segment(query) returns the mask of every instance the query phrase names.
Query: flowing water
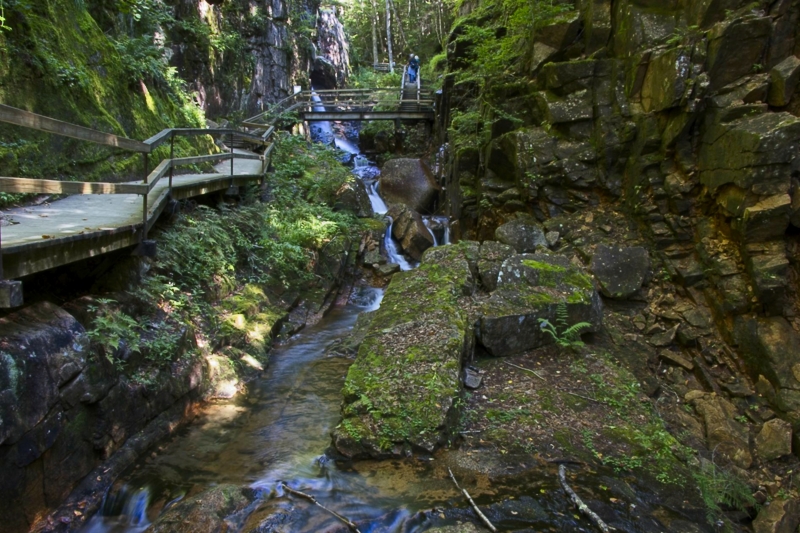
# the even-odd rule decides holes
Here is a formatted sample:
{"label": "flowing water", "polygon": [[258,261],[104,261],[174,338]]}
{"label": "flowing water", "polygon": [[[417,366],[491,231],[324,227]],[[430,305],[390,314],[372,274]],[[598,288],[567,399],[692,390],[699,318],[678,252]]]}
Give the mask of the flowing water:
{"label": "flowing water", "polygon": [[[101,511],[86,524],[82,533],[138,533],[146,530],[165,509],[214,485],[229,483],[252,489],[256,501],[242,512],[226,519],[228,531],[314,533],[348,531],[334,516],[285,493],[280,482],[314,496],[321,504],[356,522],[363,533],[420,533],[430,528],[464,521],[479,522],[449,478],[447,468],[454,465],[472,472],[469,486],[484,512],[500,531],[592,531],[586,520],[579,519],[559,487],[551,468],[537,466],[532,456],[507,457],[508,465],[493,465],[494,475],[490,476],[482,458],[456,451],[440,451],[436,456],[386,461],[339,462],[329,455],[330,433],[340,419],[341,389],[351,360],[334,355],[326,349],[349,332],[361,312],[377,309],[383,294],[379,289],[364,287],[354,291],[345,307],[335,307],[323,320],[272,350],[266,375],[250,384],[245,396],[207,406],[198,419],[128,470],[106,496]],[[612,472],[593,472],[577,479],[593,508],[603,508],[620,532],[697,532],[708,531],[677,511],[679,501],[667,506],[634,479],[622,480]],[[377,169],[362,156],[354,155],[355,172],[368,186],[376,213],[385,213],[387,208],[377,193]],[[428,217],[424,220],[438,245],[449,243],[449,230],[446,217]],[[408,270],[414,267],[396,248],[390,221],[384,243],[389,260]],[[612,507],[608,502],[611,494],[624,497],[627,505]],[[521,468],[524,474],[504,477],[496,472]],[[357,155],[356,148],[343,142],[344,150]]]}

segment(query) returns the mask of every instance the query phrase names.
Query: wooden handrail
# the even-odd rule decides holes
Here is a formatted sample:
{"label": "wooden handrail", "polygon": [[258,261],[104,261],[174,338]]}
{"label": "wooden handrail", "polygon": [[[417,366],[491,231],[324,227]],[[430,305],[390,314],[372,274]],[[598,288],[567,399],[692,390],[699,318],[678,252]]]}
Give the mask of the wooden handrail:
{"label": "wooden handrail", "polygon": [[102,132],[62,121],[5,105],[0,104],[0,121],[46,132],[92,142],[99,144],[141,153],[147,153],[151,150],[145,143],[124,137]]}
{"label": "wooden handrail", "polygon": [[0,177],[0,191],[11,193],[58,194],[145,194],[150,191],[148,185],[142,184],[95,182],[75,182],[30,178],[8,177]]}

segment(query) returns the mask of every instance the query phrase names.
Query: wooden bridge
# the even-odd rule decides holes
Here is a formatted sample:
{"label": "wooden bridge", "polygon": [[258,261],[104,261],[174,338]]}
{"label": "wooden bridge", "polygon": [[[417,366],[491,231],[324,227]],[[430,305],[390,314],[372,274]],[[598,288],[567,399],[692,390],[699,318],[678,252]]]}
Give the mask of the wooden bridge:
{"label": "wooden bridge", "polygon": [[[156,243],[147,239],[148,232],[170,201],[188,198],[247,184],[263,183],[274,145],[271,139],[275,124],[302,121],[331,120],[433,120],[433,109],[431,97],[418,86],[416,92],[403,88],[326,91],[302,91],[276,104],[269,110],[243,122],[243,126],[255,129],[255,133],[231,128],[188,129],[176,128],[166,129],[146,140],[139,141],[83,127],[0,104],[0,122],[143,154],[144,170],[142,180],[122,183],[61,181],[32,178],[0,177],[0,192],[13,193],[66,194],[71,195],[48,204],[6,209],[0,222],[0,309],[22,305],[22,283],[17,278],[135,245],[135,254],[153,255]],[[225,153],[179,158],[174,157],[174,140],[177,136],[211,135],[224,138],[230,149]],[[175,175],[175,170],[182,166],[215,163],[214,171],[210,173]],[[151,169],[149,156],[158,146],[170,144],[170,156]],[[260,147],[262,154],[232,148],[243,144]]]}
{"label": "wooden bridge", "polygon": [[319,121],[389,120],[396,121],[434,121],[433,93],[423,87],[418,76],[415,84],[406,83],[407,77],[404,72],[402,85],[399,91],[395,88],[352,89],[336,90],[307,90],[296,93],[272,106],[269,110],[243,121],[241,125],[252,128],[263,128],[268,124],[273,124],[285,117],[295,117],[299,120],[308,122]]}

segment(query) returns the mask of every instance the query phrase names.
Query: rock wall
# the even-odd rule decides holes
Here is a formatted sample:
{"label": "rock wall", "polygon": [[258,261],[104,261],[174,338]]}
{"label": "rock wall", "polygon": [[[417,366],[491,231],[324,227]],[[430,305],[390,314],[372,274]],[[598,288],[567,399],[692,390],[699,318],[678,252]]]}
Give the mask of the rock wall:
{"label": "rock wall", "polygon": [[[767,354],[796,353],[800,320],[798,305],[800,202],[800,5],[797,1],[651,2],[640,0],[582,0],[569,12],[536,32],[527,55],[532,60],[525,82],[486,84],[482,93],[496,109],[522,120],[515,124],[499,114],[485,114],[491,139],[480,147],[453,146],[446,186],[449,206],[462,238],[492,239],[498,226],[524,213],[545,223],[604,205],[625,210],[647,235],[656,264],[691,297],[710,308],[723,339],[738,352],[753,383],[760,383],[796,428],[800,425],[800,411],[793,398],[800,382],[787,370],[795,361],[774,363]],[[469,47],[455,30],[448,49],[450,66],[464,63]],[[464,107],[475,87],[447,85],[452,108]],[[587,216],[586,225],[597,225]]]}

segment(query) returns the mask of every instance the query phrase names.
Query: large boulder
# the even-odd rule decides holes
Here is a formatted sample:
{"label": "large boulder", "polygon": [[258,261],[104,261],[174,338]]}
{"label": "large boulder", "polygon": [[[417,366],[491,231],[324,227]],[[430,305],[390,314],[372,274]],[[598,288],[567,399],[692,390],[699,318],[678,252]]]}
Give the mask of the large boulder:
{"label": "large boulder", "polygon": [[589,269],[595,277],[603,295],[610,298],[625,299],[629,298],[637,293],[649,276],[651,267],[648,251],[642,247],[613,247],[602,244],[596,247]]}
{"label": "large boulder", "polygon": [[765,423],[755,440],[756,450],[760,458],[765,461],[770,461],[791,454],[792,442],[792,428],[789,422],[776,418]]}
{"label": "large boulder", "polygon": [[420,159],[400,158],[387,161],[381,170],[380,183],[381,196],[387,204],[401,204],[415,211],[422,213],[430,213],[439,188],[431,172]]}
{"label": "large boulder", "polygon": [[419,213],[410,209],[394,207],[387,213],[393,220],[392,231],[392,235],[399,243],[402,250],[409,256],[416,260],[420,260],[425,250],[434,246],[435,242],[432,234]]}
{"label": "large boulder", "polygon": [[458,398],[462,390],[461,380],[462,362],[471,356],[473,329],[459,300],[475,291],[476,281],[473,273],[478,255],[478,243],[463,242],[435,248],[426,253],[419,268],[394,275],[381,304],[368,326],[354,362],[349,368],[344,385],[343,419],[333,432],[333,443],[339,452],[349,457],[375,457],[402,456],[415,451],[432,452],[446,441],[459,417]]}
{"label": "large boulder", "polygon": [[544,232],[541,226],[532,219],[524,218],[520,218],[511,221],[498,227],[495,232],[495,237],[497,241],[510,246],[515,249],[517,253],[522,253],[535,252],[537,248],[547,248],[547,243]]}
{"label": "large boulder", "polygon": [[374,213],[369,195],[363,182],[359,179],[354,178],[344,182],[335,195],[334,205],[334,209],[349,211],[362,218],[371,217]]}
{"label": "large boulder", "polygon": [[[560,329],[557,333],[562,334],[564,328],[584,321],[589,325],[584,331],[598,331],[601,325],[602,313],[602,304],[590,277],[563,256],[539,254],[519,254],[511,257],[503,262],[497,280],[497,288],[481,306],[478,327],[479,340],[489,353],[496,356],[512,355],[553,343],[555,339],[541,327],[541,318]],[[562,325],[559,315],[560,310],[565,311],[567,324]]]}
{"label": "large boulder", "polygon": [[660,111],[679,105],[686,94],[693,87],[689,82],[691,62],[691,49],[680,47],[665,50],[651,58],[642,87],[641,95],[642,105],[645,112]]}

